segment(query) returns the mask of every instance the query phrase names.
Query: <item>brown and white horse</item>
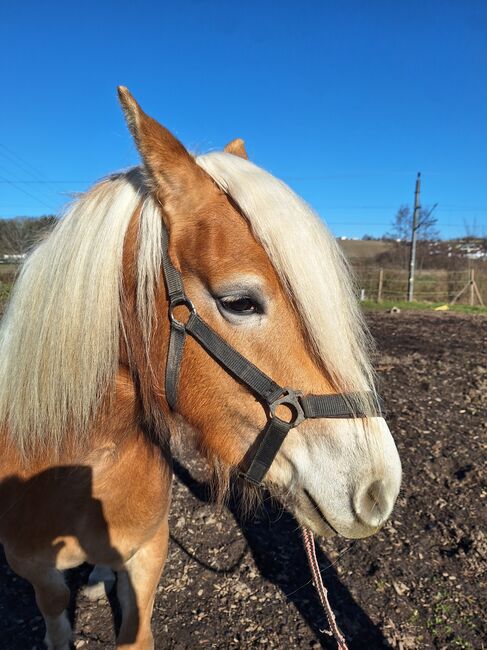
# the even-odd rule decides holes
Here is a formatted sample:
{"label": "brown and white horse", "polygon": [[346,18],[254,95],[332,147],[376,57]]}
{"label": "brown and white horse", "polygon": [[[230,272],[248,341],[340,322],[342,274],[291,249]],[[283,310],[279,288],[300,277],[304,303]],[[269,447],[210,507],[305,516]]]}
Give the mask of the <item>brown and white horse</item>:
{"label": "brown and white horse", "polygon": [[[355,302],[348,271],[336,244],[312,210],[285,185],[247,160],[242,140],[233,141],[225,150],[193,158],[176,138],[141,110],[126,88],[119,89],[120,98],[144,166],[107,178],[76,201],[50,235],[28,258],[19,277],[0,331],[0,538],[12,569],[32,583],[46,626],[47,647],[68,649],[71,630],[65,611],[70,597],[61,572],[84,562],[110,567],[118,573],[117,591],[123,612],[118,647],[153,648],[150,622],[156,588],[166,559],[171,488],[171,438],[191,435],[216,469],[222,483],[238,467],[267,421],[261,404],[244,386],[229,375],[189,337],[182,362],[177,410],[168,407],[164,382],[169,333],[168,304],[161,264],[161,232],[168,230],[170,259],[183,276],[185,289],[200,314],[220,336],[278,383],[315,394],[373,391],[373,375],[368,358],[368,336]],[[306,421],[289,432],[266,477],[267,484],[291,496],[296,519],[320,535],[366,536],[374,533],[389,516],[399,490],[401,470],[395,444],[382,417]]]}

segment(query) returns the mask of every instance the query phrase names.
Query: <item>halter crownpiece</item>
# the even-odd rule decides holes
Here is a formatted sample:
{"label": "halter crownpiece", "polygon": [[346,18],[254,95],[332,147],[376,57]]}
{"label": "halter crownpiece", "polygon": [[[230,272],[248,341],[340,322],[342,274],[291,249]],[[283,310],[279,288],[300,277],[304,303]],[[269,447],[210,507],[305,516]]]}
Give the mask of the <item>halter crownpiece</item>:
{"label": "halter crownpiece", "polygon": [[[188,333],[223,368],[234,378],[245,385],[261,402],[266,410],[267,422],[246,469],[242,469],[241,476],[255,485],[260,485],[285,439],[289,431],[307,419],[330,418],[360,418],[369,416],[380,415],[380,412],[366,412],[363,405],[368,401],[373,404],[373,392],[321,395],[305,395],[291,388],[280,386],[227,343],[199,316],[193,304],[185,293],[181,274],[173,265],[169,257],[167,232],[163,227],[162,242],[162,263],[169,304],[170,335],[165,378],[166,399],[170,408],[176,411],[180,368],[183,357],[185,340]],[[188,309],[189,317],[185,323],[177,319],[174,313],[175,308],[182,305]],[[283,405],[290,411],[290,420],[284,420],[276,414],[277,407]]]}

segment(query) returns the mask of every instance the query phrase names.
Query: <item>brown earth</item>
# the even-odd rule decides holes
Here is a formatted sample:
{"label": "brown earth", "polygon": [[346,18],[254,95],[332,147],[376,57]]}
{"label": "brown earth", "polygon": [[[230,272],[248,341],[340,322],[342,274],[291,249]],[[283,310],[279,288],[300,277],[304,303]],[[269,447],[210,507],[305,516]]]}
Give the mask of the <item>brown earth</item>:
{"label": "brown earth", "polygon": [[[338,539],[319,543],[319,560],[337,618],[351,648],[483,648],[487,634],[485,620],[487,555],[485,485],[487,417],[487,318],[444,314],[409,313],[391,316],[379,313],[368,316],[379,347],[377,364],[390,425],[402,456],[404,474],[403,487],[391,520],[376,537],[354,542]],[[172,539],[167,567],[159,585],[153,620],[157,648],[335,648],[335,643],[319,631],[326,626],[318,600],[309,582],[309,572],[295,521],[290,515],[269,501],[251,520],[243,521],[235,501],[219,513],[210,502],[200,463],[187,453],[177,465],[172,515]],[[11,650],[41,648],[44,629],[29,585],[9,571],[2,557],[0,564],[0,649]],[[90,569],[83,567],[67,575],[74,592],[71,612],[75,628],[75,646],[91,650],[114,647],[113,623],[119,619],[115,603],[113,613],[106,600],[93,604],[78,592]]]}

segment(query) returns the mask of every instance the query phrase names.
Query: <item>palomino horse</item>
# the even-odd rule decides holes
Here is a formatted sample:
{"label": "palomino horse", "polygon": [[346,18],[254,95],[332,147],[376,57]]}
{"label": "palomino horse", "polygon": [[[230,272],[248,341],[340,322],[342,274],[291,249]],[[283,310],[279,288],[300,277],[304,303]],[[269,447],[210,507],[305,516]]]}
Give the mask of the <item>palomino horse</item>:
{"label": "palomino horse", "polygon": [[[261,460],[256,477],[291,497],[296,519],[319,535],[368,536],[388,518],[399,490],[401,470],[397,451],[387,425],[374,409],[373,373],[368,358],[368,336],[355,302],[348,271],[337,246],[310,208],[285,185],[247,160],[242,140],[233,141],[225,150],[194,158],[167,130],[145,114],[125,88],[118,89],[121,101],[144,166],[105,179],[76,201],[53,231],[28,258],[19,277],[3,321],[0,345],[0,535],[10,567],[32,583],[46,626],[47,647],[68,649],[71,630],[65,611],[70,597],[61,572],[84,562],[107,566],[118,573],[117,592],[123,612],[117,647],[153,648],[150,622],[156,588],[166,559],[171,485],[171,439],[191,435],[215,469],[223,490],[233,470],[247,470],[249,460]],[[264,446],[261,442],[276,421],[283,425]],[[190,330],[197,313],[202,331]],[[331,402],[333,419],[321,411]]]}

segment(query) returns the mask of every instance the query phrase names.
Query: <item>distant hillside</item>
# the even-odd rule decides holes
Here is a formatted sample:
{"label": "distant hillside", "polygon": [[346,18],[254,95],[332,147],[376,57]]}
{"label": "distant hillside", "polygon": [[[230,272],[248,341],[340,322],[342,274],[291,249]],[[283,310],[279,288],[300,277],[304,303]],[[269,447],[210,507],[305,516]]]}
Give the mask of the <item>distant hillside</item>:
{"label": "distant hillside", "polygon": [[337,239],[338,242],[344,251],[348,259],[352,262],[359,260],[373,260],[380,254],[392,250],[395,242],[378,240],[359,240],[345,239],[347,240]]}
{"label": "distant hillside", "polygon": [[[475,264],[476,268],[487,268],[487,238],[469,237],[447,240],[418,240],[416,252],[416,266],[417,270],[428,269],[436,269],[463,270]],[[347,257],[354,266],[369,266],[374,264],[386,268],[398,268],[407,269],[409,262],[410,244],[406,241],[337,239]]]}

